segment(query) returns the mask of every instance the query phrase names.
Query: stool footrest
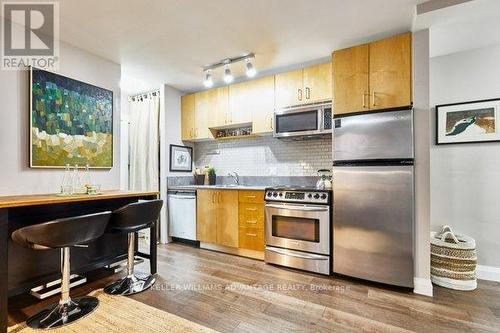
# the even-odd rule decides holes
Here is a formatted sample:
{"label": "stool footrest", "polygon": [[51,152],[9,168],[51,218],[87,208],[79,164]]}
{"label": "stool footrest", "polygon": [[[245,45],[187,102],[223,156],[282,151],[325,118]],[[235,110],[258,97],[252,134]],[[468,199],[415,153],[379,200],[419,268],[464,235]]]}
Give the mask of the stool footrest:
{"label": "stool footrest", "polygon": [[[119,261],[105,266],[105,268],[109,269],[113,269],[113,273],[117,273],[127,269],[127,259],[126,259]],[[144,259],[138,257],[134,257],[134,265],[136,265],[140,264],[144,262]]]}
{"label": "stool footrest", "polygon": [[[30,292],[31,295],[39,299],[44,299],[57,294],[61,292],[61,279],[55,280],[31,289]],[[70,275],[70,285],[69,283],[70,288],[86,283],[87,281],[86,277],[75,274]]]}

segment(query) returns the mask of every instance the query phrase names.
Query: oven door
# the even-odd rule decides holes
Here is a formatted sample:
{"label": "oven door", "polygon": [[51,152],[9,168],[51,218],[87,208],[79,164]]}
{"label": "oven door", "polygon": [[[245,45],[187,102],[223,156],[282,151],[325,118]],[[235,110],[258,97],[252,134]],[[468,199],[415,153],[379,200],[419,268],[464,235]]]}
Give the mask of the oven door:
{"label": "oven door", "polygon": [[330,251],[330,206],[277,203],[267,203],[265,208],[266,214],[266,245],[289,249],[329,255]]}

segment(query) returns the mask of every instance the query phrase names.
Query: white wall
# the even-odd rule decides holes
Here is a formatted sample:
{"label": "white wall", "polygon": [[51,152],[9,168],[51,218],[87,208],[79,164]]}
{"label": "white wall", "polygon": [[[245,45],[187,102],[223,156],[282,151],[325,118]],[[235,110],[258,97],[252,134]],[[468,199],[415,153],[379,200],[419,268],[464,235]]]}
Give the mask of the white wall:
{"label": "white wall", "polygon": [[167,177],[172,176],[188,176],[192,173],[187,173],[169,172],[170,163],[169,158],[169,152],[170,144],[184,145],[181,139],[181,100],[182,92],[165,84],[161,89],[160,126],[160,187],[161,197],[164,201],[164,206],[161,213],[160,242],[165,243],[169,242],[168,231],[168,225],[167,186]]}
{"label": "white wall", "polygon": [[415,156],[415,265],[414,278],[415,292],[426,295],[432,296],[432,285],[430,279],[430,185],[430,136],[429,103],[429,30],[425,29],[413,34],[413,90],[414,112]]}
{"label": "white wall", "polygon": [[[478,264],[483,265],[500,267],[500,143],[485,143],[436,146],[433,141],[431,149],[431,216],[432,226],[435,230],[444,224],[450,224],[457,232],[466,234],[476,239],[478,254]],[[433,123],[435,118],[434,105],[484,99],[500,98],[500,45],[457,53],[431,59],[431,102]]]}
{"label": "white wall", "polygon": [[[63,171],[54,169],[29,169],[29,116],[30,112],[29,99],[29,73],[25,71],[10,71],[0,70],[0,100],[2,104],[0,110],[0,154],[2,158],[0,162],[0,195],[13,194],[46,193],[57,192],[63,177]],[[77,48],[61,42],[60,67],[58,73],[82,81],[101,87],[112,90],[114,95],[114,116],[113,133],[114,167],[109,170],[96,170],[91,172],[91,176],[94,183],[101,184],[104,189],[120,189],[120,90],[119,86],[120,76],[120,65],[90,54]]]}

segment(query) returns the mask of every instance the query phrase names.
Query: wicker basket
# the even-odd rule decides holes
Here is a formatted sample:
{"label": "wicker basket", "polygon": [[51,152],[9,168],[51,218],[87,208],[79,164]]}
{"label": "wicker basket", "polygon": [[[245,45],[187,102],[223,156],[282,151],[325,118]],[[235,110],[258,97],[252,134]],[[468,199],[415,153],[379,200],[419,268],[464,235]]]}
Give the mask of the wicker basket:
{"label": "wicker basket", "polygon": [[444,226],[440,232],[431,232],[431,278],[432,282],[438,285],[452,289],[459,290],[474,290],[477,286],[476,275],[477,255],[476,251],[475,240],[470,237],[463,235],[455,235],[449,226]]}

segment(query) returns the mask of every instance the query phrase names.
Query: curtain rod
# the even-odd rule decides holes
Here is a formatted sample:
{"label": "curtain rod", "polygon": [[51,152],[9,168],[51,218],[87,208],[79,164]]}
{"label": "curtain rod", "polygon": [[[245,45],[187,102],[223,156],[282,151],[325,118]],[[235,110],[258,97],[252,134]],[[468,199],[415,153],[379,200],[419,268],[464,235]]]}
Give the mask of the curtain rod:
{"label": "curtain rod", "polygon": [[128,97],[128,101],[135,101],[140,99],[142,100],[148,98],[149,98],[150,95],[155,96],[160,94],[160,90],[158,89],[156,90],[151,91],[147,92],[144,92],[136,95],[130,96]]}

